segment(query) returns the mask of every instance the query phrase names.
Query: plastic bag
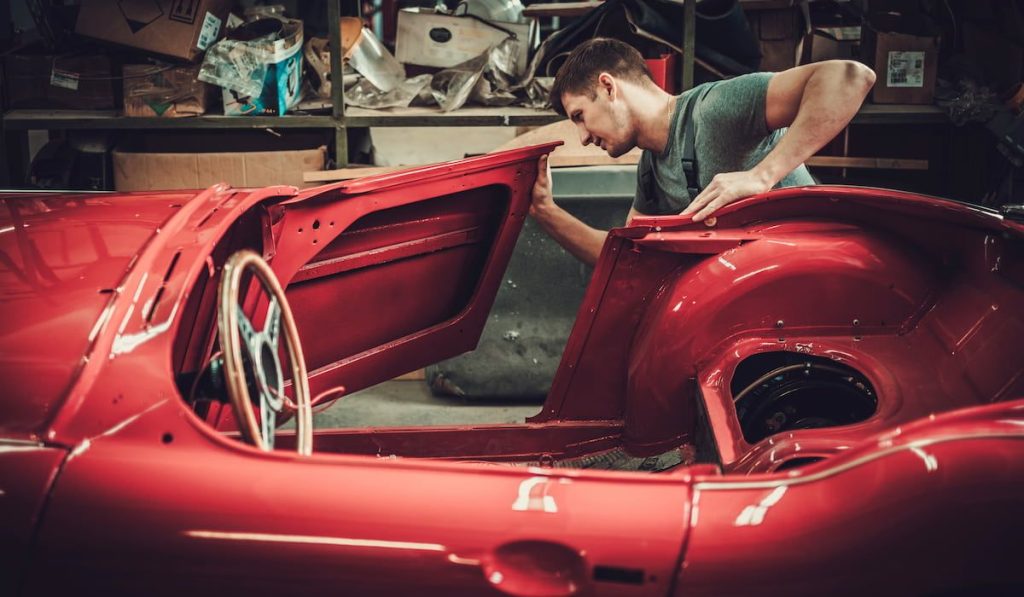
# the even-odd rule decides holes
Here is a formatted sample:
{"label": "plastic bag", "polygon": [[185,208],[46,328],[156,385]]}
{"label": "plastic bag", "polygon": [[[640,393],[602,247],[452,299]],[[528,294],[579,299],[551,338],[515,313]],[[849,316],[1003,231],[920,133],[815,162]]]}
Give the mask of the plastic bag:
{"label": "plastic bag", "polygon": [[517,98],[514,92],[522,87],[516,84],[515,69],[515,58],[517,54],[519,41],[512,38],[507,38],[481,55],[448,69],[436,73],[431,83],[431,89],[434,99],[445,113],[462,107],[470,98],[480,104],[492,106],[503,106],[513,104]]}
{"label": "plastic bag", "polygon": [[964,78],[952,84],[940,80],[939,88],[936,93],[936,104],[946,109],[953,124],[957,126],[963,126],[971,122],[987,122],[994,116],[998,109],[1000,104],[998,96],[988,88],[979,84],[972,79]]}
{"label": "plastic bag", "polygon": [[270,54],[264,50],[265,42],[273,41],[273,37],[269,36],[267,38],[248,41],[224,39],[208,49],[198,75],[199,80],[225,88],[246,96],[259,96],[262,90]]}
{"label": "plastic bag", "polygon": [[553,82],[552,78],[533,78],[533,65],[521,80],[514,75],[516,58],[520,41],[513,38],[508,38],[485,52],[453,67],[442,70],[432,75],[422,75],[406,80],[390,91],[382,91],[365,78],[345,94],[348,105],[370,108],[406,107],[413,104],[438,105],[444,113],[456,110],[470,101],[487,106],[503,106],[518,104],[536,108],[548,107],[547,95]]}
{"label": "plastic bag", "polygon": [[[222,40],[208,49],[199,72],[199,80],[233,91],[243,96],[258,97],[262,91],[269,64],[275,62],[275,52],[279,51],[275,42],[295,38],[301,43],[302,25],[301,21],[274,16],[264,16],[256,20],[250,21],[230,32],[230,37]],[[259,7],[271,10],[275,7]]]}
{"label": "plastic bag", "polygon": [[375,86],[365,77],[345,92],[346,103],[352,106],[375,109],[399,107],[407,107],[414,99],[418,97],[421,91],[429,86],[431,75],[423,74],[406,80],[386,93]]}

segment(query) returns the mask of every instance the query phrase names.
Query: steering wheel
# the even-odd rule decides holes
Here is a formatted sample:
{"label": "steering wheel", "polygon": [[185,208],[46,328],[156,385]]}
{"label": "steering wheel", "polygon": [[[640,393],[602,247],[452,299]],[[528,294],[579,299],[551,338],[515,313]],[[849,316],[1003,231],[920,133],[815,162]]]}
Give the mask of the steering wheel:
{"label": "steering wheel", "polygon": [[[218,328],[224,363],[224,373],[227,389],[242,436],[248,442],[265,451],[273,450],[277,415],[287,408],[296,413],[297,452],[309,456],[312,452],[312,412],[307,372],[296,326],[284,292],[274,273],[264,259],[251,250],[242,250],[235,253],[226,261],[218,289]],[[239,305],[240,291],[243,274],[250,269],[270,299],[262,330],[256,330]],[[294,403],[284,392],[284,381],[278,349],[282,330],[290,362],[295,399]],[[247,383],[247,374],[252,378],[258,393],[260,419],[258,423]]]}

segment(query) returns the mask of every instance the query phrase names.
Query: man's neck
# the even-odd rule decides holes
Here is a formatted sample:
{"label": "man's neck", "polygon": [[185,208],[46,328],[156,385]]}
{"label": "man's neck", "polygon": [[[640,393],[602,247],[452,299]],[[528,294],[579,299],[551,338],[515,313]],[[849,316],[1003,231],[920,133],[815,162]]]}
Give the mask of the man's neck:
{"label": "man's neck", "polygon": [[641,93],[637,94],[633,108],[637,118],[637,146],[641,148],[658,154],[662,153],[667,145],[671,126],[671,118],[678,98],[656,87],[643,89]]}

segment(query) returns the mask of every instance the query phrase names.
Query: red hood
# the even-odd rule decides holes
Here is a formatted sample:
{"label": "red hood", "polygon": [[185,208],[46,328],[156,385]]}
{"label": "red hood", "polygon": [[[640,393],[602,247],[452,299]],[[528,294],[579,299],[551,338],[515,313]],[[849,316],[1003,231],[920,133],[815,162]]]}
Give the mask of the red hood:
{"label": "red hood", "polygon": [[13,194],[0,197],[0,310],[0,377],[8,399],[0,403],[0,438],[31,434],[51,416],[71,383],[96,332],[97,324],[134,259],[157,229],[196,193],[192,192],[164,192],[158,193],[119,195],[116,205],[107,194]]}

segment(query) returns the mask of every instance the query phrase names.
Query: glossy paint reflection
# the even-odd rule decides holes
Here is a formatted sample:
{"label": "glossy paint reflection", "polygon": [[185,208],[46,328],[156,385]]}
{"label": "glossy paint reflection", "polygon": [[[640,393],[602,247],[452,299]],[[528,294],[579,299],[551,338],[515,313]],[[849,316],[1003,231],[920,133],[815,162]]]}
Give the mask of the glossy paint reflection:
{"label": "glossy paint reflection", "polygon": [[52,412],[82,362],[83,354],[109,320],[113,300],[120,291],[118,287],[137,254],[165,220],[175,212],[174,201],[183,201],[190,195],[169,193],[157,196],[135,195],[112,202],[107,194],[72,196],[56,194],[31,194],[0,199],[0,246],[0,307],[5,315],[0,320],[0,353],[12,356],[0,359],[0,377],[10,384],[8,390],[27,399],[7,401],[0,407],[0,432],[35,430]]}
{"label": "glossy paint reflection", "polygon": [[318,545],[380,549],[387,549],[442,552],[447,549],[442,545],[431,543],[423,543],[335,537],[244,532],[235,532],[204,530],[187,530],[182,533],[191,538],[210,540],[291,544]]}
{"label": "glossy paint reflection", "polygon": [[787,491],[787,487],[783,485],[771,490],[759,503],[745,507],[734,522],[734,526],[756,526],[762,524],[770,508],[774,506],[780,501]]}

